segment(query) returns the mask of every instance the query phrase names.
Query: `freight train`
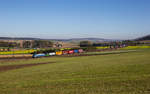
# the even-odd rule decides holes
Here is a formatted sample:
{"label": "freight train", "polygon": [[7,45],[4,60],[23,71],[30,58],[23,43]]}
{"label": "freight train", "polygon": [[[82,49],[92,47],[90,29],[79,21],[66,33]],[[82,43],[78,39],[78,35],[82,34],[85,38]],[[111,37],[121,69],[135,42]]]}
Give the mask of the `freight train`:
{"label": "freight train", "polygon": [[64,55],[78,53],[83,53],[85,51],[82,49],[77,49],[73,50],[66,50],[53,52],[47,53],[33,53],[32,58],[36,58],[50,56],[55,56]]}

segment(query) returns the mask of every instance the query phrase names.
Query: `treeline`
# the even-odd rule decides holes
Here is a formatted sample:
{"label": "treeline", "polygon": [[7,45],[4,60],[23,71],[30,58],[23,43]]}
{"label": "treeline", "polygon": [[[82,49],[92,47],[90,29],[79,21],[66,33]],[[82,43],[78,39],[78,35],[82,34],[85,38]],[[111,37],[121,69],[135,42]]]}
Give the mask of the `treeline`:
{"label": "treeline", "polygon": [[53,46],[53,42],[44,40],[37,40],[33,41],[24,41],[23,44],[23,48],[48,48]]}
{"label": "treeline", "polygon": [[10,42],[0,41],[0,47],[11,48],[48,48],[53,46],[53,42],[45,40],[38,40],[30,41],[26,40],[28,41],[18,42]]}
{"label": "treeline", "polygon": [[94,43],[95,42],[85,41],[81,41],[79,45],[81,46],[79,47],[96,47],[103,46],[101,47],[108,46],[131,46],[144,45],[150,45],[150,43],[148,43],[137,41],[127,40],[123,40],[125,41],[110,42]]}
{"label": "treeline", "polygon": [[21,45],[19,43],[13,42],[8,42],[0,41],[0,47],[7,47],[5,48],[11,47],[9,48],[14,47],[19,47]]}
{"label": "treeline", "polygon": [[127,43],[119,42],[107,42],[97,43],[93,43],[89,41],[81,41],[80,43],[80,47],[98,47],[102,46],[100,47],[111,46],[120,46],[124,44],[125,45]]}

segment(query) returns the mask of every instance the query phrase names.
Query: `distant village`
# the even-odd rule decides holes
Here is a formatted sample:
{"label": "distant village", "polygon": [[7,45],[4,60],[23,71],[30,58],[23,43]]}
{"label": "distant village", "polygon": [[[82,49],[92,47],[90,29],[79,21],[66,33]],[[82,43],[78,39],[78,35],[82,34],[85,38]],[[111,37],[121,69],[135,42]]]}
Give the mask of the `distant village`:
{"label": "distant village", "polygon": [[4,50],[9,50],[9,48],[23,49],[26,48],[35,48],[33,49],[37,48],[35,49],[42,48],[63,48],[74,47],[78,47],[78,44],[69,43],[65,42],[56,41],[42,40],[0,40],[0,45],[1,51]]}
{"label": "distant village", "polygon": [[149,41],[150,36],[149,35],[135,40],[130,40],[114,41],[101,41],[103,40],[98,41],[94,41],[89,39],[90,40],[82,40],[77,39],[76,42],[71,41],[69,42],[58,40],[60,41],[56,40],[50,40],[34,39],[35,38],[31,39],[22,39],[24,38],[16,39],[10,39],[12,38],[6,39],[7,38],[0,39],[0,51],[10,51],[11,49],[12,48],[17,50],[18,49],[32,49],[49,48],[71,48],[84,47],[88,47],[95,46],[93,47],[100,46],[114,46],[118,45],[117,46],[125,44],[128,45],[144,45],[142,44],[146,45],[150,45],[150,41]]}

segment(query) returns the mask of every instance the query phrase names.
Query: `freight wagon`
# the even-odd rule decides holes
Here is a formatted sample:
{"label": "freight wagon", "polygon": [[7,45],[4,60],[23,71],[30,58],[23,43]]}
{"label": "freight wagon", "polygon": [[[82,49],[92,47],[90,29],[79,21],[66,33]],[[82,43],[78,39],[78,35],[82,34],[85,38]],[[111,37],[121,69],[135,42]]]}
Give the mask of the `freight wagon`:
{"label": "freight wagon", "polygon": [[57,50],[56,55],[62,55],[62,51],[58,51]]}
{"label": "freight wagon", "polygon": [[74,53],[74,50],[68,50],[70,51],[67,53],[72,54]]}
{"label": "freight wagon", "polygon": [[55,56],[57,54],[55,52],[51,52],[50,51],[49,56]]}
{"label": "freight wagon", "polygon": [[63,51],[63,55],[69,54],[69,51]]}

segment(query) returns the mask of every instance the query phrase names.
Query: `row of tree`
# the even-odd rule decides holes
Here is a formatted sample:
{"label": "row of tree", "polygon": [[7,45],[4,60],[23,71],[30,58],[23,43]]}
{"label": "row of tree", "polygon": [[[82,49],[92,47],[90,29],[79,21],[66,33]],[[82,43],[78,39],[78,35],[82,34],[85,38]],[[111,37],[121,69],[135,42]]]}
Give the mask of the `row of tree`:
{"label": "row of tree", "polygon": [[0,41],[0,47],[5,47],[12,48],[16,47],[17,48],[22,48],[20,47],[25,48],[45,48],[52,47],[53,46],[53,42],[46,40],[37,40],[33,41],[23,41],[23,43],[22,44],[15,42],[8,42]]}
{"label": "row of tree", "polygon": [[23,48],[48,48],[53,46],[53,42],[45,40],[37,40],[33,41],[24,41],[23,44]]}
{"label": "row of tree", "polygon": [[15,42],[8,42],[0,41],[0,47],[19,47],[21,45]]}
{"label": "row of tree", "polygon": [[139,41],[126,40],[124,41],[120,41],[114,42],[116,41],[112,42],[108,42],[104,43],[106,42],[100,43],[93,43],[89,41],[81,41],[80,43],[80,47],[90,47],[103,46],[122,46],[123,45],[130,46],[143,45],[143,43]]}
{"label": "row of tree", "polygon": [[105,46],[119,46],[123,44],[122,42],[107,42],[97,43],[93,43],[89,41],[81,41],[80,43],[80,47],[92,47]]}

